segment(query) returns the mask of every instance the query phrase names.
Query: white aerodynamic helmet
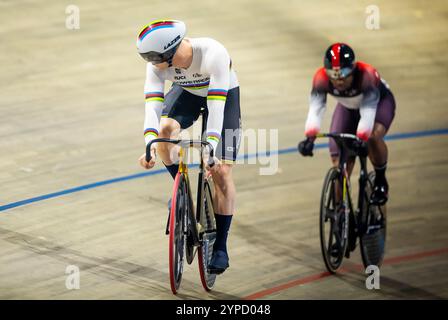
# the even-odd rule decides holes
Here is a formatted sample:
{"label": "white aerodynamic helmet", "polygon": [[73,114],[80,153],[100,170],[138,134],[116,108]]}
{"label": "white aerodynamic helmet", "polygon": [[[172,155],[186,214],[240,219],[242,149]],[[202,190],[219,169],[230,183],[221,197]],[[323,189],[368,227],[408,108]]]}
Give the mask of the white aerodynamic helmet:
{"label": "white aerodynamic helmet", "polygon": [[139,33],[137,41],[137,48],[139,53],[143,59],[154,64],[166,62],[171,66],[173,57],[186,33],[186,26],[182,21],[172,20],[156,20],[145,26],[142,29]]}

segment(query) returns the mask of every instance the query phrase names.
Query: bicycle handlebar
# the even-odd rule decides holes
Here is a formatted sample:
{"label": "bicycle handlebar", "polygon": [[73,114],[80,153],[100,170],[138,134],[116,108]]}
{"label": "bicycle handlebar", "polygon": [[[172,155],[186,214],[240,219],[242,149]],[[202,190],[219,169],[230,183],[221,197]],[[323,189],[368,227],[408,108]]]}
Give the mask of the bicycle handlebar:
{"label": "bicycle handlebar", "polygon": [[353,134],[345,133],[320,133],[316,135],[317,138],[328,137],[330,137],[339,140],[355,140],[359,142],[365,142],[357,136]]}
{"label": "bicycle handlebar", "polygon": [[208,146],[210,151],[210,155],[208,160],[208,164],[210,168],[214,166],[215,165],[214,156],[214,151],[212,146],[209,142],[200,140],[181,140],[162,138],[158,138],[151,140],[146,147],[146,156],[145,158],[147,162],[151,161],[152,157],[151,156],[151,147],[153,143],[162,142],[166,143],[170,143],[179,145],[184,148],[188,147],[203,146]]}
{"label": "bicycle handlebar", "polygon": [[[357,136],[353,134],[345,133],[320,133],[316,135],[316,138],[321,138],[326,137],[333,138],[335,141],[339,146],[344,145],[349,149],[354,151],[359,155],[367,155],[367,145],[365,141],[361,139]],[[350,141],[355,141],[359,143],[360,143],[361,148],[359,149],[353,149],[353,146],[347,145],[347,140]]]}

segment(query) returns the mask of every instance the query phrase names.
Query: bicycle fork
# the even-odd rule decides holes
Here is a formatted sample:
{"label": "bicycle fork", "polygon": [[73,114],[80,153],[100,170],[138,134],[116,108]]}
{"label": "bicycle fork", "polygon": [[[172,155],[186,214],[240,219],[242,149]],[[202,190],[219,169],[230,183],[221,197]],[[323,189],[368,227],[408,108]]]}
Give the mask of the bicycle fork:
{"label": "bicycle fork", "polygon": [[[185,150],[181,147],[178,154],[179,158],[179,174],[183,175],[185,183],[185,187],[182,193],[184,199],[182,199],[185,211],[183,212],[184,216],[182,228],[182,232],[186,237],[187,239],[191,239],[191,241],[194,246],[198,246],[199,242],[197,228],[195,221],[194,212],[194,204],[192,200],[192,196],[190,190],[190,182],[188,176],[188,168],[184,161]],[[169,233],[169,228],[171,213],[171,207],[170,209],[167,221],[165,234],[168,235]]]}

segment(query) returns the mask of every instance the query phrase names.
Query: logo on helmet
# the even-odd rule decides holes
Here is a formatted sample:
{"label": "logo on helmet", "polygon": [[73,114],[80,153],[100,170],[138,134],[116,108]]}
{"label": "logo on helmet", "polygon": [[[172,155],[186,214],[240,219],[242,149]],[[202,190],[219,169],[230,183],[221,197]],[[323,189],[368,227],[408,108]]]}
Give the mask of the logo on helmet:
{"label": "logo on helmet", "polygon": [[170,47],[180,39],[181,37],[179,34],[178,36],[165,46],[164,45],[164,50],[168,49]]}

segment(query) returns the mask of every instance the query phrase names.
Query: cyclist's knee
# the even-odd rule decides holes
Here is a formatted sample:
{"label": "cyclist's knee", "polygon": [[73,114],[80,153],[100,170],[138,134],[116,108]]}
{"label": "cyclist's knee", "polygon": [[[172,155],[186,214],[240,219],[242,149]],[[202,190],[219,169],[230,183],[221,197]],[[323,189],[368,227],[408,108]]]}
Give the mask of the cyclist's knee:
{"label": "cyclist's knee", "polygon": [[370,149],[371,148],[375,148],[375,150],[383,144],[384,142],[383,136],[375,134],[372,133],[372,134],[369,138],[367,143]]}
{"label": "cyclist's knee", "polygon": [[172,150],[172,145],[167,143],[158,143],[157,146],[157,154],[162,155],[163,158],[165,158],[169,156],[170,152],[171,148]]}
{"label": "cyclist's knee", "polygon": [[222,184],[230,179],[231,179],[232,173],[232,165],[226,164],[221,164],[219,168],[213,174],[213,178],[215,182],[215,183]]}
{"label": "cyclist's knee", "polygon": [[[180,132],[180,126],[178,122],[176,120],[167,118],[166,119],[162,119],[160,126],[159,138],[169,138],[173,139],[177,138],[177,137]],[[167,144],[163,144],[161,145],[165,145]]]}
{"label": "cyclist's knee", "polygon": [[233,182],[232,177],[232,165],[228,164],[222,164],[219,169],[215,172],[213,174],[213,179],[215,183],[216,187],[217,187],[225,194],[231,191],[230,185],[231,186]]}
{"label": "cyclist's knee", "polygon": [[[167,118],[169,119],[162,119],[160,125],[159,138],[176,139],[180,132],[180,125],[176,120]],[[162,159],[166,162],[175,161],[177,152],[174,152],[175,150],[174,145],[167,143],[157,143],[157,153],[162,156]]]}
{"label": "cyclist's knee", "polygon": [[223,165],[222,163],[218,171],[220,175],[226,178],[231,176],[233,167],[233,165],[231,164],[224,163]]}
{"label": "cyclist's knee", "polygon": [[386,133],[386,130],[383,124],[376,122],[378,123],[375,123],[373,130],[369,138],[368,144],[369,143],[373,143],[375,144],[380,142],[383,141],[384,137]]}

